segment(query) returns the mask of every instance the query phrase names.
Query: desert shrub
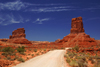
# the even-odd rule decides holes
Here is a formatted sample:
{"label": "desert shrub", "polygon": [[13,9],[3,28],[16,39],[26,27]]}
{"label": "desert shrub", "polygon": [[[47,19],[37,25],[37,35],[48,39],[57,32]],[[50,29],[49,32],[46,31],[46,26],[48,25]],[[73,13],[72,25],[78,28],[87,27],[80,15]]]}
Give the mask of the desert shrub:
{"label": "desert shrub", "polygon": [[78,65],[77,61],[73,60],[68,64],[73,67],[78,67]]}
{"label": "desert shrub", "polygon": [[27,59],[29,59],[28,56]]}
{"label": "desert shrub", "polygon": [[3,56],[7,57],[9,54],[6,52],[2,53]]}
{"label": "desert shrub", "polygon": [[14,60],[15,58],[15,60],[19,58],[19,56],[15,56]]}
{"label": "desert shrub", "polygon": [[1,54],[6,57],[9,55],[12,56],[17,54],[9,52],[5,52]]}
{"label": "desert shrub", "polygon": [[71,61],[71,59],[70,58],[66,58],[67,63],[70,63]]}
{"label": "desert shrub", "polygon": [[35,54],[32,54],[32,58],[34,55]]}
{"label": "desert shrub", "polygon": [[17,59],[13,58],[11,59],[9,60],[12,61],[16,60]]}
{"label": "desert shrub", "polygon": [[6,47],[2,49],[2,52],[14,52],[14,49],[10,47]]}
{"label": "desert shrub", "polygon": [[79,50],[79,48],[77,44],[76,46],[71,49],[75,50],[77,53]]}
{"label": "desert shrub", "polygon": [[44,53],[43,51],[42,54]]}
{"label": "desert shrub", "polygon": [[37,49],[34,49],[34,52],[37,52]]}
{"label": "desert shrub", "polygon": [[25,62],[25,60],[21,57],[17,59],[19,60],[17,61]]}
{"label": "desert shrub", "polygon": [[17,50],[19,52],[25,52],[26,51],[24,46],[20,47],[18,47]]}
{"label": "desert shrub", "polygon": [[63,47],[60,49],[65,49]]}
{"label": "desert shrub", "polygon": [[46,49],[43,50],[46,51]]}
{"label": "desert shrub", "polygon": [[90,60],[90,61],[94,58],[90,56],[88,60]]}
{"label": "desert shrub", "polygon": [[6,58],[2,58],[5,60],[6,60]]}
{"label": "desert shrub", "polygon": [[100,59],[100,57],[97,55],[93,57],[96,59]]}
{"label": "desert shrub", "polygon": [[28,55],[30,55],[29,53]]}
{"label": "desert shrub", "polygon": [[25,55],[27,55],[23,52],[20,52],[20,54]]}
{"label": "desert shrub", "polygon": [[74,55],[73,53],[69,53],[68,55],[71,59],[72,57],[73,59]]}
{"label": "desert shrub", "polygon": [[81,67],[87,67],[87,63],[82,59],[79,59],[78,62],[78,66]]}
{"label": "desert shrub", "polygon": [[10,60],[12,58],[9,56],[7,56],[7,60]]}
{"label": "desert shrub", "polygon": [[92,59],[91,62],[93,64],[96,62]]}
{"label": "desert shrub", "polygon": [[68,57],[65,53],[64,57]]}
{"label": "desert shrub", "polygon": [[96,64],[93,66],[97,67],[100,67],[100,60],[98,60]]}

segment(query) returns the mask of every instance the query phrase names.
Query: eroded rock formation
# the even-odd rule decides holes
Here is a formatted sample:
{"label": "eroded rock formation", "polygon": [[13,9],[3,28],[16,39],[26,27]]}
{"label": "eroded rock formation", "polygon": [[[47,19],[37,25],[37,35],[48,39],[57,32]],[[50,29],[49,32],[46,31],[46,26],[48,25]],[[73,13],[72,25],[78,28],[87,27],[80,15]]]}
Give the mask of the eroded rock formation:
{"label": "eroded rock formation", "polygon": [[76,18],[72,18],[71,27],[70,33],[79,33],[84,32],[83,24],[82,17],[78,17]]}
{"label": "eroded rock formation", "polygon": [[18,28],[18,29],[13,31],[12,33],[13,34],[9,36],[9,39],[18,38],[25,38],[26,37],[25,30],[24,28]]}
{"label": "eroded rock formation", "polygon": [[26,37],[25,30],[24,28],[18,28],[18,29],[13,31],[12,33],[13,34],[9,36],[9,40],[7,42],[11,43],[22,44],[33,44],[24,37]]}
{"label": "eroded rock formation", "polygon": [[61,40],[60,39],[59,44],[62,44],[64,46],[73,46],[78,45],[83,46],[96,45],[97,45],[97,43],[94,38],[92,38],[88,35],[85,33],[83,26],[82,17],[76,17],[78,18],[73,18],[72,20],[71,27],[70,34],[66,36]]}

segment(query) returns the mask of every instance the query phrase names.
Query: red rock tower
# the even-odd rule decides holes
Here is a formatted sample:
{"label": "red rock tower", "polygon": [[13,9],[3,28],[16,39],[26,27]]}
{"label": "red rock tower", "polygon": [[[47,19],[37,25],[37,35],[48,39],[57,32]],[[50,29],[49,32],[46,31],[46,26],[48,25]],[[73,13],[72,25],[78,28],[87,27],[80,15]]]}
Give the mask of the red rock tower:
{"label": "red rock tower", "polygon": [[12,37],[10,34],[9,39],[18,38],[25,38],[26,37],[25,30],[24,28],[18,28],[18,29],[13,31],[12,33]]}
{"label": "red rock tower", "polygon": [[76,34],[84,32],[83,24],[82,17],[78,17],[76,18],[72,18],[71,27],[70,33]]}
{"label": "red rock tower", "polygon": [[32,44],[32,43],[25,38],[26,37],[25,30],[24,28],[18,28],[18,29],[13,31],[12,33],[13,34],[9,36],[9,40],[7,42],[11,43],[22,44],[27,44],[28,46]]}

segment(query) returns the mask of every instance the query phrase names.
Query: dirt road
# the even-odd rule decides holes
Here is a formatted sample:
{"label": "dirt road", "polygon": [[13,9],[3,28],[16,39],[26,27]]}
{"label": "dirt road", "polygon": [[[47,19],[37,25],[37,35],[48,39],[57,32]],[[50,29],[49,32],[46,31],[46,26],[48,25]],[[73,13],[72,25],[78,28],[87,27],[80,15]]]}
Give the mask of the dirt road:
{"label": "dirt road", "polygon": [[66,64],[64,60],[64,56],[65,50],[52,50],[54,51],[49,51],[48,53],[38,56],[23,63],[18,64],[18,65],[12,67],[66,67]]}

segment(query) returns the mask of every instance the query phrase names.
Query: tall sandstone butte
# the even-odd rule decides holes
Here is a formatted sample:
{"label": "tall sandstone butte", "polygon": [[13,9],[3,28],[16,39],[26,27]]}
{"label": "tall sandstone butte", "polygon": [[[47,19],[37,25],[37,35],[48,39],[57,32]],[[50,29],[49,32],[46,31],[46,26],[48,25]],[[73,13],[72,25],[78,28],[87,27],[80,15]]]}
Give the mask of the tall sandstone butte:
{"label": "tall sandstone butte", "polygon": [[18,28],[18,29],[13,31],[12,33],[12,37],[10,34],[9,39],[18,38],[25,38],[26,37],[25,30],[24,28]]}
{"label": "tall sandstone butte", "polygon": [[97,45],[97,43],[95,39],[90,37],[90,36],[86,34],[84,30],[83,25],[82,17],[78,17],[76,18],[72,18],[71,28],[70,33],[71,34],[69,34],[63,38],[63,39],[59,41],[59,44],[66,46],[76,46],[74,45],[86,46]]}
{"label": "tall sandstone butte", "polygon": [[84,32],[83,24],[82,17],[78,17],[76,18],[72,18],[71,28],[70,33],[79,33]]}
{"label": "tall sandstone butte", "polygon": [[26,37],[25,30],[24,28],[18,28],[18,29],[13,31],[12,33],[13,34],[9,36],[9,38],[8,42],[12,43],[21,44],[33,44],[24,37]]}

